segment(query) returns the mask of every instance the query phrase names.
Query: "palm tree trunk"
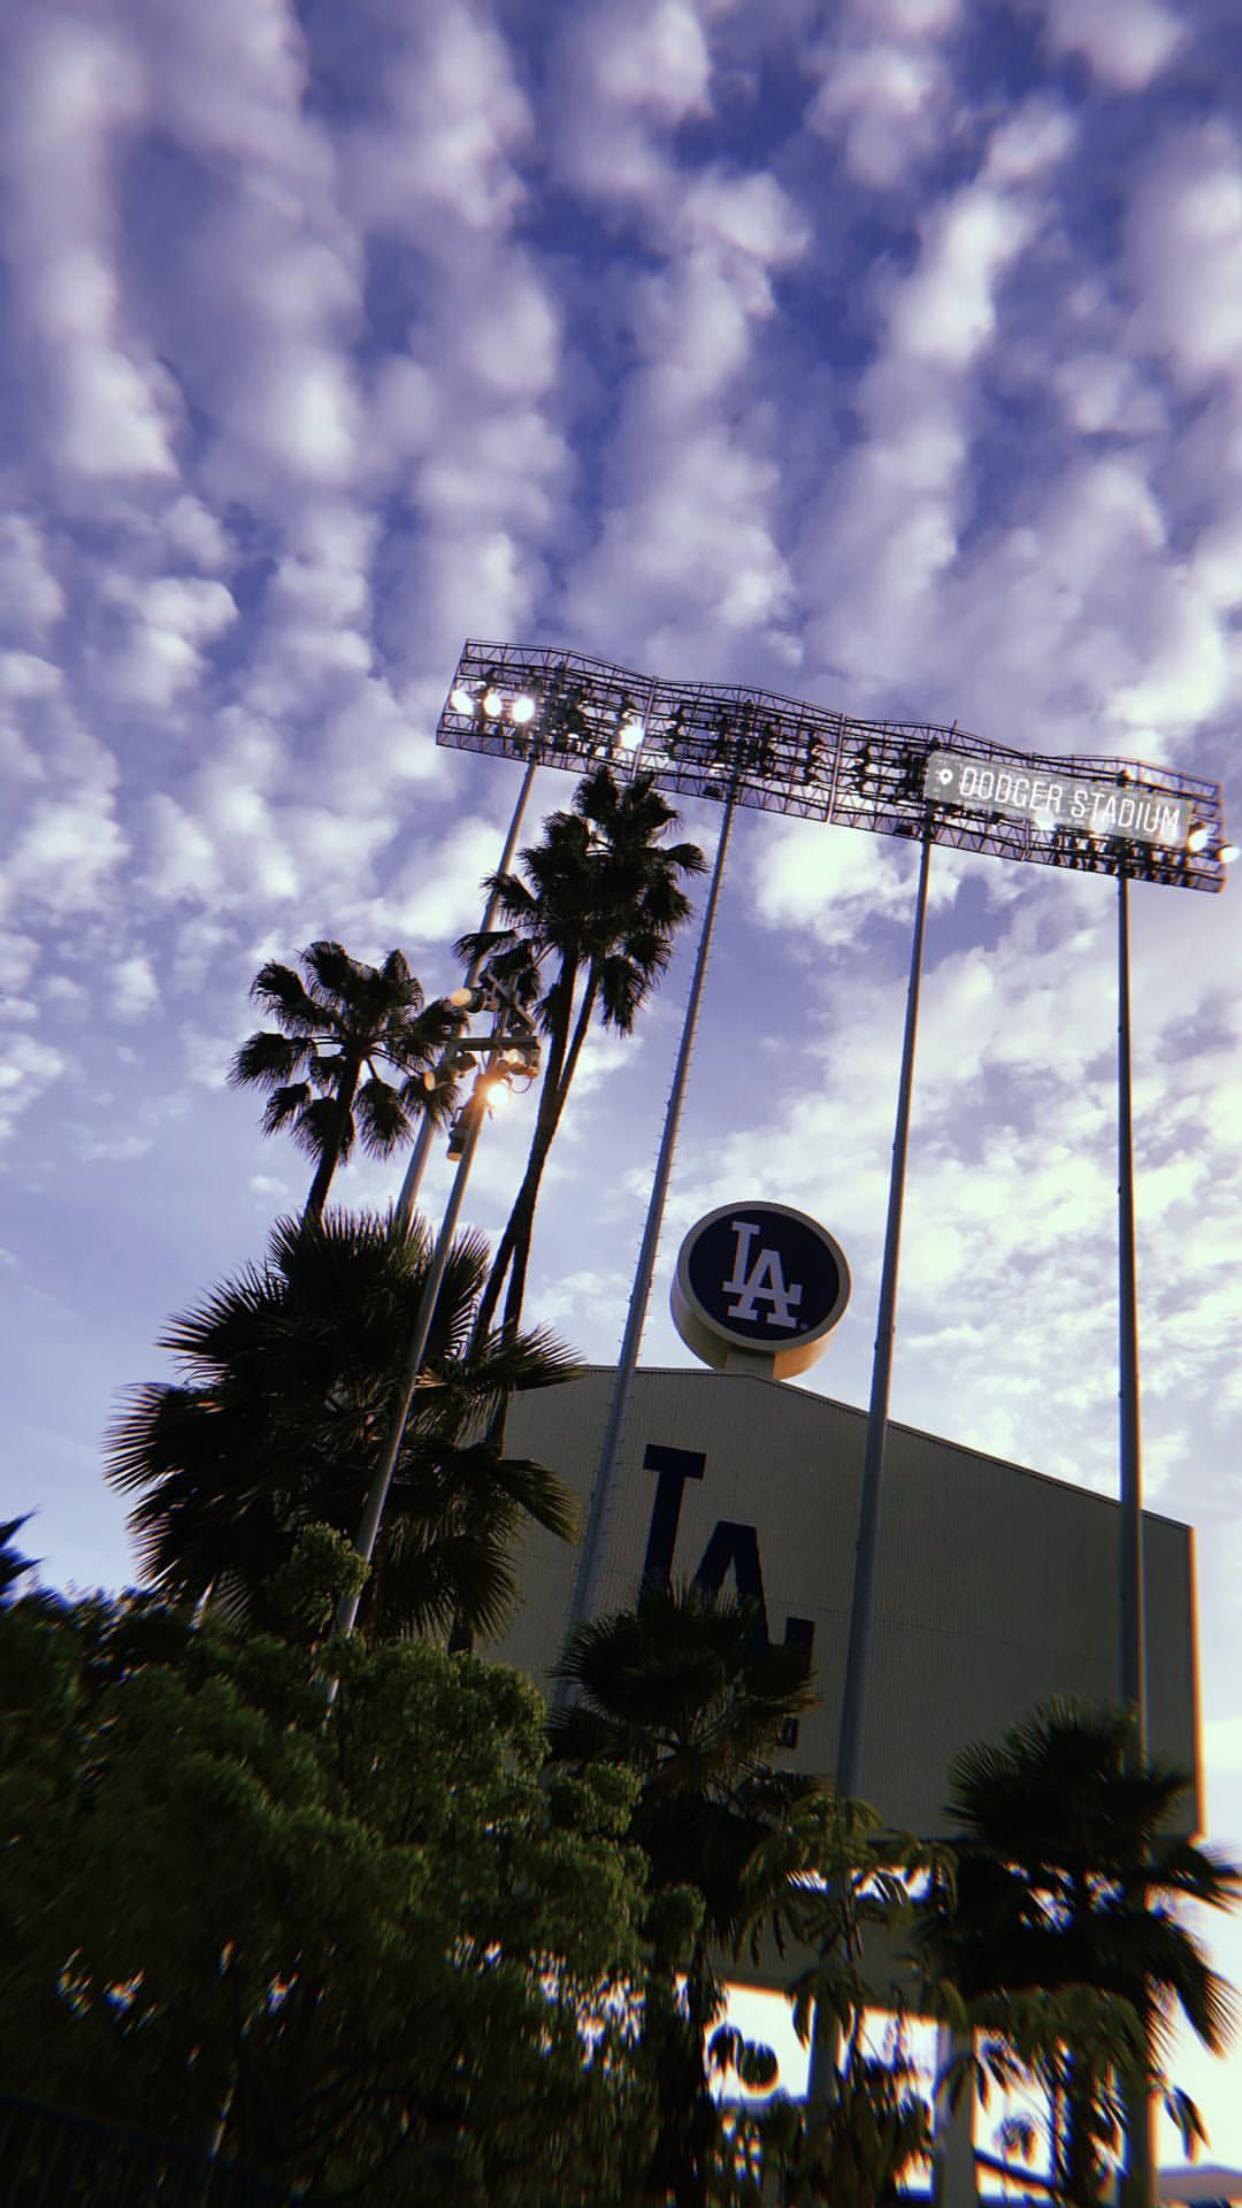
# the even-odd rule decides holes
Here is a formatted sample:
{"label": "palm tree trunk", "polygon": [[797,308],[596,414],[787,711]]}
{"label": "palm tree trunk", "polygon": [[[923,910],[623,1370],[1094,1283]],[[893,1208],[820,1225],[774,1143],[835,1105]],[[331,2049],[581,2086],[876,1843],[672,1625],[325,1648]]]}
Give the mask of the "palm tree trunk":
{"label": "palm tree trunk", "polygon": [[337,1097],[337,1110],[330,1139],[319,1160],[303,1214],[303,1222],[320,1220],[331,1183],[340,1160],[351,1118],[353,1104],[361,1071],[361,1058],[346,1060]]}
{"label": "palm tree trunk", "polygon": [[568,1097],[593,1012],[598,987],[597,976],[592,972],[583,996],[561,1076],[546,1124],[538,1148],[533,1143],[527,1171],[513,1214],[514,1234],[504,1326],[515,1335],[521,1318],[537,1198],[546,1161]]}
{"label": "palm tree trunk", "polygon": [[[528,1187],[534,1177],[529,1201],[532,1212],[544,1161],[560,1111],[561,1076],[569,1034],[577,972],[576,960],[563,967],[549,999],[548,1051],[535,1126],[526,1168],[510,1216],[496,1249],[489,1275],[477,1308],[472,1337],[474,1347],[481,1343],[491,1328],[499,1298],[511,1262]],[[552,1129],[544,1140],[545,1124]]]}

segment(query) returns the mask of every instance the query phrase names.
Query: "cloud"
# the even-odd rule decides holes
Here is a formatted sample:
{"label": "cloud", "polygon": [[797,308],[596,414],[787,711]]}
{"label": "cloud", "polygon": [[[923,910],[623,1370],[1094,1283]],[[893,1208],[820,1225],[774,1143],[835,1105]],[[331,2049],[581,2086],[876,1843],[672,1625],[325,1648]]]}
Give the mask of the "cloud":
{"label": "cloud", "polygon": [[237,607],[227,587],[217,580],[191,576],[162,575],[144,584],[119,574],[106,587],[106,594],[126,618],[126,633],[108,668],[109,685],[120,699],[156,710],[166,709],[181,692],[200,681],[205,667],[204,648],[225,633],[237,617]]}
{"label": "cloud", "polygon": [[366,447],[371,478],[390,485],[392,527],[378,554],[386,576],[381,638],[391,663],[409,670],[452,660],[465,633],[521,634],[546,583],[548,548],[559,539],[570,462],[556,391],[563,355],[562,319],[553,287],[517,231],[529,190],[521,164],[532,143],[533,121],[507,46],[480,8],[408,13],[388,26],[388,63],[362,123],[344,133],[341,151],[343,196],[354,220],[382,241],[411,298],[397,341],[377,367],[367,399]]}
{"label": "cloud", "polygon": [[[857,940],[865,926],[879,919],[908,925],[913,912],[915,856],[895,840],[863,833],[826,832],[822,824],[786,819],[773,822],[753,854],[753,892],[757,916],[769,927],[783,931],[793,948],[809,937],[818,945],[839,948]],[[928,883],[932,906],[951,905],[960,885],[963,869],[958,854],[938,852]]]}
{"label": "cloud", "polygon": [[1124,8],[1115,7],[1112,0],[1049,0],[1043,15],[1044,34],[1054,51],[1080,54],[1103,83],[1123,93],[1136,93],[1147,87],[1167,66],[1183,40],[1184,30],[1175,13],[1155,0],[1127,0]]}
{"label": "cloud", "polygon": [[144,115],[146,92],[141,60],[117,30],[48,12],[37,17],[21,11],[11,37],[7,70],[6,130],[11,249],[16,281],[37,349],[51,451],[68,476],[92,482],[110,478],[168,478],[174,473],[173,434],[177,412],[176,392],[136,328],[127,320],[115,258],[114,179],[118,152]]}
{"label": "cloud", "polygon": [[30,809],[7,866],[2,892],[4,900],[20,900],[62,916],[96,909],[126,855],[128,842],[115,816],[113,792],[103,787],[58,800],[40,799]]}
{"label": "cloud", "polygon": [[375,231],[399,230],[442,214],[453,228],[506,232],[525,195],[515,160],[530,138],[532,120],[528,103],[515,80],[510,51],[481,8],[469,5],[429,12],[417,22],[407,17],[385,72],[383,116],[378,127],[360,128],[346,138],[346,192],[359,216]]}
{"label": "cloud", "polygon": [[117,963],[112,975],[109,994],[117,1018],[128,1021],[142,1018],[159,1003],[159,987],[149,958],[143,954],[135,954]]}
{"label": "cloud", "polygon": [[6,1141],[12,1136],[18,1119],[36,1103],[43,1094],[70,1071],[70,1062],[66,1054],[31,1035],[19,1032],[6,1034],[3,1039],[3,1054],[0,1058],[0,1141]]}
{"label": "cloud", "polygon": [[64,593],[50,566],[43,536],[33,521],[21,512],[0,514],[0,631],[21,642],[35,644],[43,639],[64,612]]}
{"label": "cloud", "polygon": [[780,478],[774,455],[775,424],[768,408],[749,396],[764,328],[776,313],[775,279],[805,253],[811,234],[799,210],[770,173],[709,170],[679,190],[680,216],[660,246],[664,266],[629,287],[625,315],[640,361],[622,398],[608,461],[615,492],[610,513],[595,544],[576,563],[566,596],[570,618],[588,640],[610,632],[627,648],[663,667],[681,669],[697,650],[714,648],[723,674],[746,639],[793,657],[786,624],[793,594],[787,564],[776,539]]}
{"label": "cloud", "polygon": [[949,55],[961,15],[957,0],[849,0],[836,14],[833,38],[812,51],[812,65],[821,81],[807,116],[808,126],[835,145],[850,177],[865,188],[888,191],[902,186],[922,163],[943,154],[954,133],[959,106]]}
{"label": "cloud", "polygon": [[1180,381],[1193,389],[1221,377],[1237,392],[1242,371],[1242,183],[1237,135],[1221,120],[1217,119],[1169,134],[1135,178],[1128,202],[1126,224],[1126,274],[1135,296],[1135,335],[1159,351]]}
{"label": "cloud", "polygon": [[560,65],[567,94],[557,120],[559,164],[577,189],[611,200],[642,203],[654,210],[667,188],[669,172],[663,139],[677,124],[710,110],[711,58],[705,26],[697,9],[685,0],[605,0],[605,4],[578,16],[564,35]]}
{"label": "cloud", "polygon": [[944,619],[944,592],[951,587],[970,524],[974,457],[981,424],[978,389],[987,361],[1003,341],[1002,307],[1026,254],[1039,241],[1050,182],[1073,142],[1061,112],[1042,97],[995,129],[974,180],[934,200],[918,220],[919,251],[909,271],[876,278],[876,296],[883,309],[880,340],[852,399],[861,432],[838,464],[828,468],[806,522],[802,551],[803,598],[810,582],[825,611],[808,623],[824,663],[863,684],[864,701],[882,681],[900,694],[912,673],[958,652],[958,639]]}
{"label": "cloud", "polygon": [[485,877],[495,870],[499,856],[497,831],[488,821],[465,818],[434,844],[418,844],[403,860],[390,885],[383,907],[386,924],[401,934],[421,942],[442,944],[478,926],[485,893],[481,886]]}

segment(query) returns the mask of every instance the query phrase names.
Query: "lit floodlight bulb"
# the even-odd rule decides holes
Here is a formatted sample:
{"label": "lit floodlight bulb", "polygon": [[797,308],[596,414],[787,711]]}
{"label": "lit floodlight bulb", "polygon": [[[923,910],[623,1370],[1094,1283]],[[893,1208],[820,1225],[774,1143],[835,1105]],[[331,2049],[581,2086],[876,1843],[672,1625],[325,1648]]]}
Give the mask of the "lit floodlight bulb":
{"label": "lit floodlight bulb", "polygon": [[645,734],[645,726],[642,720],[635,716],[631,716],[622,723],[619,730],[619,742],[622,748],[632,751],[638,749],[643,742]]}
{"label": "lit floodlight bulb", "polygon": [[474,711],[475,701],[470,692],[460,685],[452,690],[450,697],[450,705],[455,712],[464,715],[471,715]]}
{"label": "lit floodlight bulb", "polygon": [[1187,837],[1187,847],[1190,852],[1196,854],[1204,850],[1210,839],[1210,831],[1206,824],[1198,822],[1193,824]]}
{"label": "lit floodlight bulb", "polygon": [[1221,846],[1215,854],[1216,859],[1223,864],[1232,864],[1238,859],[1240,847],[1230,842]]}
{"label": "lit floodlight bulb", "polygon": [[494,1113],[497,1109],[505,1110],[511,1102],[513,1093],[503,1072],[499,1070],[494,1073],[486,1076],[481,1087],[481,1093],[489,1111]]}
{"label": "lit floodlight bulb", "polygon": [[517,725],[526,725],[534,718],[536,711],[536,701],[528,695],[523,694],[515,698],[510,709],[511,718]]}
{"label": "lit floodlight bulb", "polygon": [[500,693],[493,687],[489,687],[485,692],[482,699],[483,712],[490,718],[498,718],[503,711],[503,700]]}
{"label": "lit floodlight bulb", "polygon": [[1039,833],[1043,835],[1051,835],[1056,825],[1055,817],[1049,810],[1039,810],[1032,815],[1033,824]]}

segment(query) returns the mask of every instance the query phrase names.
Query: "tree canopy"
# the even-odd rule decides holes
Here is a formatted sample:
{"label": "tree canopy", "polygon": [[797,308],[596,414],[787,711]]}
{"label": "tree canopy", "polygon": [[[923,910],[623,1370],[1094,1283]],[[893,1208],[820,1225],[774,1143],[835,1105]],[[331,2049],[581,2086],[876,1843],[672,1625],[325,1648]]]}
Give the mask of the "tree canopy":
{"label": "tree canopy", "polygon": [[337,1649],[343,1683],[329,1727],[306,1657],[284,1641],[235,1635],[142,1598],[53,1609],[23,1601],[0,1610],[0,1821],[6,1868],[1,1916],[0,2069],[10,2090],[148,2128],[203,2149],[223,2122],[228,2152],[323,2201],[520,2208],[624,2198],[625,2157],[647,2132],[642,2071],[626,2061],[646,1878],[642,1855],[623,1840],[634,1783],[608,1766],[542,1786],[542,1704],[516,1673],[419,1643]]}

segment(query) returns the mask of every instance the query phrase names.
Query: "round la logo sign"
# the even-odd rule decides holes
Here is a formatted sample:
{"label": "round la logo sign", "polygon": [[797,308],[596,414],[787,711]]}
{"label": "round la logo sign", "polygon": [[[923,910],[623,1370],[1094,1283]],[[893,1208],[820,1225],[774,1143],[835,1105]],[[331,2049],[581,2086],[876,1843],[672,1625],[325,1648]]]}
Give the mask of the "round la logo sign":
{"label": "round la logo sign", "polygon": [[681,1337],[699,1358],[715,1367],[761,1360],[775,1378],[787,1378],[808,1368],[822,1352],[849,1302],[850,1278],[846,1257],[833,1236],[806,1214],[781,1204],[756,1201],[721,1206],[697,1222],[681,1245],[671,1296],[673,1316]]}

